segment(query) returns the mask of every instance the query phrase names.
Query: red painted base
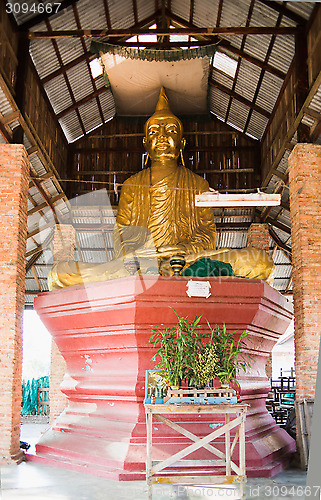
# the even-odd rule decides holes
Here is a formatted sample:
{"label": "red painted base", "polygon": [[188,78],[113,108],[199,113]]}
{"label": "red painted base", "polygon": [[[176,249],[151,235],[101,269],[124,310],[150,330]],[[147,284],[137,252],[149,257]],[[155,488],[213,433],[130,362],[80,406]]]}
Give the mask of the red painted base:
{"label": "red painted base", "polygon": [[[143,404],[144,396],[145,370],[153,368],[151,358],[156,349],[148,345],[152,325],[170,326],[177,322],[172,307],[181,315],[191,320],[200,315],[214,326],[225,323],[228,329],[239,334],[245,329],[251,332],[253,364],[250,371],[239,379],[242,400],[250,405],[246,422],[246,463],[248,476],[270,476],[280,471],[295,448],[295,441],[276,424],[265,408],[265,399],[269,390],[269,383],[265,373],[265,364],[275,342],[284,333],[292,318],[292,304],[263,281],[234,278],[199,278],[212,284],[210,298],[188,297],[186,291],[187,278],[132,277],[91,284],[84,287],[73,287],[41,295],[35,301],[35,307],[42,320],[53,336],[67,364],[68,373],[61,387],[69,401],[68,407],[61,415],[50,430],[45,433],[36,447],[36,456],[28,456],[28,460],[43,460],[50,463],[122,480],[145,479],[146,439],[145,416]],[[164,458],[176,451],[188,440],[159,423],[154,431],[154,445],[158,458]],[[186,415],[177,419],[195,434],[205,435],[220,421],[220,417]],[[202,449],[187,458],[214,458]],[[223,443],[218,444],[223,451]]]}

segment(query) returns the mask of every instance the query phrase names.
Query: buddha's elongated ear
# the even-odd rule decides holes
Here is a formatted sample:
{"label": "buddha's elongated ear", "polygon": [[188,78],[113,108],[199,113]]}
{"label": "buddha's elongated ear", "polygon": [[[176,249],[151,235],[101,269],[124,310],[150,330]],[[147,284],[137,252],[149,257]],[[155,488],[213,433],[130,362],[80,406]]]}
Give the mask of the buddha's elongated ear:
{"label": "buddha's elongated ear", "polygon": [[185,147],[186,143],[186,139],[184,138],[182,138],[181,141],[181,149],[182,151]]}

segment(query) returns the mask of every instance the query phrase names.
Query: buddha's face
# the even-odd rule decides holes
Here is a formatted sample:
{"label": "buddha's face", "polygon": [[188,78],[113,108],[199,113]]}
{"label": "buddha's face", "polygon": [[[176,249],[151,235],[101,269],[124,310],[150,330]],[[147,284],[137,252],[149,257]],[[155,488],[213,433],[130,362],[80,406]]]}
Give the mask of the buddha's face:
{"label": "buddha's face", "polygon": [[183,149],[185,145],[185,139],[182,138],[182,129],[180,121],[173,115],[168,113],[168,114],[153,115],[147,122],[145,128],[145,135],[143,142],[145,148],[152,160],[174,160],[178,158],[181,149]]}

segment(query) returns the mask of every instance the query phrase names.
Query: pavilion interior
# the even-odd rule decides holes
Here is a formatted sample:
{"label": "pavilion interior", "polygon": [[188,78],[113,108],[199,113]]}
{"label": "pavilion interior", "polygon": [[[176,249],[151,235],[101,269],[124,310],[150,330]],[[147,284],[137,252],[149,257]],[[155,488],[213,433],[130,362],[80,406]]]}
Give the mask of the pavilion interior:
{"label": "pavilion interior", "polygon": [[[34,297],[48,290],[47,275],[53,264],[53,238],[56,224],[72,223],[76,231],[75,260],[97,263],[113,259],[112,234],[122,182],[144,167],[145,153],[142,142],[144,122],[154,110],[146,105],[144,95],[155,106],[160,85],[164,86],[173,110],[182,119],[186,141],[184,156],[186,166],[206,179],[211,187],[221,193],[252,193],[258,190],[281,195],[281,205],[274,207],[213,208],[217,230],[217,248],[243,248],[247,246],[248,230],[253,222],[268,223],[270,254],[275,264],[274,289],[293,299],[292,258],[288,157],[297,143],[321,144],[321,7],[319,3],[299,1],[237,0],[62,0],[42,11],[33,0],[25,0],[23,4],[12,1],[0,5],[0,143],[19,143],[25,146],[31,164],[28,199],[25,293],[25,308],[33,308]],[[170,62],[172,74],[165,68],[145,76],[143,51],[166,53],[165,59]],[[93,50],[92,41],[107,43],[105,76]],[[197,50],[204,61],[191,55],[181,69],[179,65],[187,54]],[[140,76],[137,80],[123,78],[131,71]]]}

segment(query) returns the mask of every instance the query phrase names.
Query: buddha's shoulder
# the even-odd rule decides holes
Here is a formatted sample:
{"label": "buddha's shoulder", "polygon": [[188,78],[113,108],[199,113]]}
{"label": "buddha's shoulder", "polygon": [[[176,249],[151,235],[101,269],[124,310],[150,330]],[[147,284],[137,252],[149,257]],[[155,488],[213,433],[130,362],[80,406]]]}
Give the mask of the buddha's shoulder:
{"label": "buddha's shoulder", "polygon": [[190,170],[190,169],[181,166],[181,174],[195,183],[200,186],[207,187],[208,185],[208,183],[204,178]]}
{"label": "buddha's shoulder", "polygon": [[150,176],[150,169],[148,168],[149,169],[144,169],[134,174],[124,181],[124,185],[130,186],[133,185],[140,185],[148,178],[149,180]]}

